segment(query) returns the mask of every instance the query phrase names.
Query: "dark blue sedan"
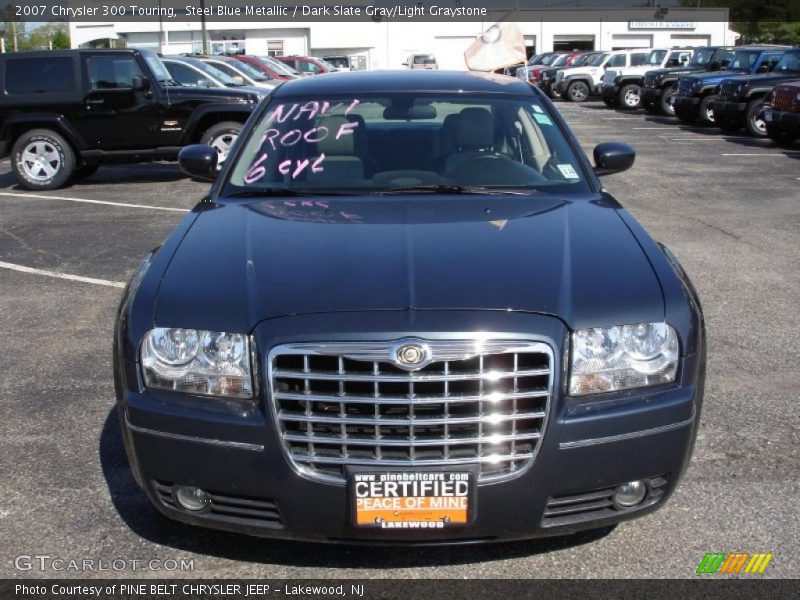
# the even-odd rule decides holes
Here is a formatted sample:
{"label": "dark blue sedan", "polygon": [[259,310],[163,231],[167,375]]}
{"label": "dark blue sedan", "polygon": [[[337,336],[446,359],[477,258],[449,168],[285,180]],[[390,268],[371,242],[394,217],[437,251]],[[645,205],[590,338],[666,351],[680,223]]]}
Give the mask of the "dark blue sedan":
{"label": "dark blue sedan", "polygon": [[410,71],[337,74],[284,82],[254,113],[220,171],[215,150],[197,145],[182,150],[181,165],[193,177],[215,180],[209,192],[158,250],[148,255],[125,291],[115,331],[116,392],[126,449],[135,478],[159,512],[182,522],[269,537],[348,543],[452,543],[535,537],[607,526],[657,510],[673,492],[689,460],[698,425],[705,372],[705,331],[698,297],[682,268],[603,188],[597,176],[630,168],[634,150],[621,142],[598,145],[592,167],[559,113],[539,90],[510,77],[471,73]]}

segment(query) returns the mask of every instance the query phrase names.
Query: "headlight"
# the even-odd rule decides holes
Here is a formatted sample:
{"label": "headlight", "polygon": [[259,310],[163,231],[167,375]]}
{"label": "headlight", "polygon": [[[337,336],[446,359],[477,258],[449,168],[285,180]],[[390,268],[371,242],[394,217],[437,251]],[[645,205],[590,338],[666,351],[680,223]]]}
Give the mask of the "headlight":
{"label": "headlight", "polygon": [[145,335],[141,348],[141,361],[145,383],[149,387],[195,394],[243,398],[251,398],[253,394],[249,338],[245,335],[189,329],[167,328],[154,328]]}
{"label": "headlight", "polygon": [[677,336],[673,328],[665,323],[639,323],[629,325],[577,330],[572,335],[572,357],[569,386],[569,395],[585,395],[674,382],[677,369],[679,348]]}

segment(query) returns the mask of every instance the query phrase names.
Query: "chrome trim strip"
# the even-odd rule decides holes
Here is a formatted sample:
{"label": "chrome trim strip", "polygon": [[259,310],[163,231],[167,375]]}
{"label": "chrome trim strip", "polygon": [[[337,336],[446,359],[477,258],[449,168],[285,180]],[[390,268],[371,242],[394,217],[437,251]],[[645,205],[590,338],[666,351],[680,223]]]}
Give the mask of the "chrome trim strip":
{"label": "chrome trim strip", "polygon": [[208,444],[218,446],[243,450],[263,452],[265,447],[259,444],[204,438],[150,429],[133,425],[130,421],[127,412],[125,415],[125,423],[128,429],[137,433],[155,436],[178,441]]}
{"label": "chrome trim strip", "polygon": [[[498,441],[490,435],[485,435],[480,438],[476,437],[452,438],[446,441],[439,439],[391,439],[381,438],[377,445],[375,439],[359,438],[347,438],[347,445],[354,445],[411,447],[440,446],[444,444],[451,445],[476,444],[492,444]],[[309,436],[302,434],[285,433],[282,439],[304,443],[341,443],[341,438],[321,436]],[[542,436],[538,433],[525,433],[512,435],[502,434],[502,442],[519,440],[538,439]]]}
{"label": "chrome trim strip", "polygon": [[[309,416],[299,413],[285,412],[279,411],[277,415],[279,419],[284,421],[322,423],[333,424],[364,425],[411,426],[442,425],[449,424],[453,425],[478,423],[491,424],[507,421],[541,418],[545,416],[545,411],[509,414],[501,414],[494,416],[489,415],[470,417],[424,418],[417,417],[399,418],[376,417],[372,418],[349,417],[345,419],[341,417]],[[342,443],[343,438],[331,438],[334,442]],[[381,445],[379,437],[373,441],[376,446]],[[439,445],[448,443],[443,440]]]}
{"label": "chrome trim strip", "polygon": [[[474,402],[500,402],[512,399],[522,399],[540,397],[547,397],[550,393],[546,390],[541,391],[521,392],[498,392],[482,395],[443,396],[414,396],[414,406],[430,404],[450,404]],[[342,396],[319,394],[314,394],[314,401],[321,402],[339,403],[374,404],[376,399],[372,396]],[[284,392],[275,392],[274,398],[280,400],[295,400],[304,402],[308,400],[308,394]],[[399,404],[404,405],[409,403],[408,397],[402,397],[380,396],[381,404]]]}
{"label": "chrome trim strip", "polygon": [[692,417],[684,421],[654,428],[599,438],[593,438],[559,443],[559,449],[569,449],[627,440],[671,431],[691,425],[694,421],[694,415]]}
{"label": "chrome trim strip", "polygon": [[[468,373],[462,374],[457,373],[443,374],[382,374],[378,375],[366,374],[357,374],[315,371],[310,379],[361,382],[427,382],[495,380],[499,379],[549,375],[549,369],[532,369],[515,372],[510,371],[502,372]],[[309,374],[302,371],[280,370],[273,370],[273,377],[296,379],[309,379]]]}
{"label": "chrome trim strip", "polygon": [[[441,466],[465,464],[472,464],[515,461],[527,461],[534,457],[534,453],[520,453],[513,455],[501,455],[460,458],[449,458],[446,463],[439,459],[416,459],[413,463],[406,460],[384,459],[377,463],[374,459],[368,459],[333,457],[304,457],[293,454],[295,462],[312,463],[346,465],[359,465],[399,467],[410,469],[427,466]],[[494,480],[507,477],[507,473],[502,476],[494,476]],[[481,483],[491,479],[480,478]]]}

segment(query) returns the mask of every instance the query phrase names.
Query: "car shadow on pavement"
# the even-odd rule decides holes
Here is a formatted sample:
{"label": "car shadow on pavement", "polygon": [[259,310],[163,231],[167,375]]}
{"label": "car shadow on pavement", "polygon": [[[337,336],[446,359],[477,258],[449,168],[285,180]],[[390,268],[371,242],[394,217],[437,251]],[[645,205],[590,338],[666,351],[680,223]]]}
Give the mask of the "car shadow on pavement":
{"label": "car shadow on pavement", "polygon": [[129,468],[123,445],[117,411],[115,407],[109,413],[104,424],[99,443],[99,458],[113,505],[121,518],[132,532],[150,542],[185,552],[245,562],[306,567],[366,569],[382,569],[466,564],[525,557],[578,546],[598,541],[610,534],[614,526],[567,536],[516,542],[504,542],[488,544],[452,546],[443,551],[442,547],[376,546],[359,546],[339,545],[334,552],[328,544],[265,539],[190,526],[166,518],[153,507],[135,482]]}
{"label": "car shadow on pavement", "polygon": [[[162,163],[145,163],[141,164],[111,165],[101,166],[96,172],[86,179],[69,181],[60,191],[67,191],[74,188],[99,185],[130,184],[156,182],[170,182],[189,179],[179,168],[176,164]],[[33,193],[20,186],[12,171],[0,175],[0,189],[10,188],[15,191]]]}

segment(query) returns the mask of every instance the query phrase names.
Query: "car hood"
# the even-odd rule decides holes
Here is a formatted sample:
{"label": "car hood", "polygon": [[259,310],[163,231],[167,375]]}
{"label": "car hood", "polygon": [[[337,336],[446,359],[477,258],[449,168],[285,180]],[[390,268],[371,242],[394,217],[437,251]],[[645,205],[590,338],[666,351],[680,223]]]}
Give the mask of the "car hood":
{"label": "car hood", "polygon": [[430,195],[345,198],[273,199],[203,208],[177,249],[161,281],[154,318],[157,325],[241,332],[249,331],[261,320],[287,315],[378,310],[442,310],[446,309],[524,311],[558,316],[572,327],[664,320],[664,307],[660,285],[638,242],[618,214],[619,206],[610,196],[595,194],[574,201],[551,196],[436,196]]}
{"label": "car hood", "polygon": [[690,76],[694,79],[700,80],[706,84],[719,84],[722,80],[727,79],[735,78],[743,76],[750,76],[748,72],[722,70],[722,71],[709,72],[704,74]]}
{"label": "car hood", "polygon": [[182,100],[200,100],[206,102],[214,101],[223,102],[249,102],[255,100],[257,94],[264,94],[264,90],[250,91],[240,88],[211,88],[188,86],[168,86],[168,93],[171,101]]}
{"label": "car hood", "polygon": [[567,77],[575,75],[586,74],[596,75],[601,73],[605,71],[602,66],[590,67],[580,66],[578,67],[571,67],[560,70],[562,71],[564,77]]}
{"label": "car hood", "polygon": [[688,75],[705,71],[705,69],[696,65],[695,67],[676,67],[652,69],[647,72],[653,77],[661,78],[662,77],[673,76]]}
{"label": "car hood", "polygon": [[798,73],[787,73],[783,74],[773,73],[765,73],[767,74],[747,75],[743,75],[725,78],[726,81],[748,82],[757,85],[775,83],[780,83],[786,81],[790,81],[798,77]]}

